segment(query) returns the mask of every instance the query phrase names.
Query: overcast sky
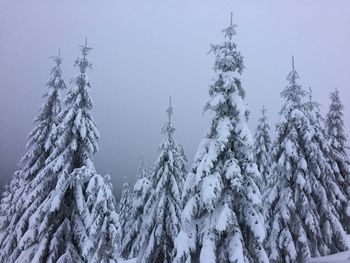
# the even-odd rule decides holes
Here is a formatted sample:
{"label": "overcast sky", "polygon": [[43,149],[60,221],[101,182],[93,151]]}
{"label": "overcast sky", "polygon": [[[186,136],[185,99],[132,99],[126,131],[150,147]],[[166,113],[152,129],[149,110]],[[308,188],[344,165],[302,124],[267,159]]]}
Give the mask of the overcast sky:
{"label": "overcast sky", "polygon": [[93,113],[101,134],[100,149],[95,158],[96,169],[103,174],[111,170],[114,186],[117,194],[124,179],[134,182],[139,156],[143,157],[148,164],[156,159],[158,146],[162,139],[161,128],[166,120],[165,112],[170,94],[173,100],[177,142],[183,144],[191,161],[199,143],[210,124],[210,116],[202,115],[203,107],[208,97],[208,86],[213,76],[213,55],[207,55],[211,43],[220,43],[223,38],[222,29],[228,26],[230,11],[234,12],[234,23],[238,24],[236,42],[244,58],[246,68],[242,76],[243,84],[247,92],[247,100],[251,114],[249,125],[253,132],[263,104],[267,106],[272,128],[277,120],[281,104],[280,93],[287,83],[286,77],[291,68],[291,55],[295,55],[295,65],[304,86],[313,88],[315,98],[322,106],[323,114],[328,110],[329,92],[338,86],[345,106],[345,118],[348,134],[350,129],[350,0],[311,0],[307,1],[285,0],[264,1],[164,0],[101,0],[30,0],[0,0],[0,175],[2,184],[11,177],[23,153],[29,132],[40,105],[46,82],[53,64],[49,57],[57,54],[60,47],[64,61],[63,74],[67,84],[78,71],[73,66],[75,58],[80,55],[78,47],[87,36],[89,45],[93,47],[90,57],[94,68],[88,73],[92,84],[92,93],[95,103]]}

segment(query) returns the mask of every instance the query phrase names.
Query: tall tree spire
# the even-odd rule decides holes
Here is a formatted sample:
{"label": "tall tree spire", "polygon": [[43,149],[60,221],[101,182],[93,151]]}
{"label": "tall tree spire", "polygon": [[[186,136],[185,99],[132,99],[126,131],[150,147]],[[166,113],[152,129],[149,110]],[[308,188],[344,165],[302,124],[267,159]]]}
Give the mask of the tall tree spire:
{"label": "tall tree spire", "polygon": [[165,124],[163,128],[163,133],[167,135],[168,137],[172,137],[175,130],[175,129],[172,122],[173,109],[171,103],[171,96],[169,96],[169,105],[166,111],[168,118],[168,122],[166,123]]}
{"label": "tall tree spire", "polygon": [[233,12],[231,12],[230,17],[230,23],[229,27],[226,28],[222,31],[225,33],[225,37],[228,37],[230,41],[232,39],[234,35],[236,35],[235,27],[236,29],[237,25],[235,24],[233,24]]}
{"label": "tall tree spire", "polygon": [[172,116],[173,115],[173,111],[171,103],[171,96],[169,96],[169,106],[167,110],[168,118],[170,124]]}

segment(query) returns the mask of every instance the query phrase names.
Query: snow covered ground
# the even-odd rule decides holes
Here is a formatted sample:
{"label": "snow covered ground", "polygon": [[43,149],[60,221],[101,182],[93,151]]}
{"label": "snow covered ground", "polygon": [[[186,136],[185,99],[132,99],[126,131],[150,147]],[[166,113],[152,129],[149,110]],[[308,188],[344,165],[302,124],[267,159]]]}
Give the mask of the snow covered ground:
{"label": "snow covered ground", "polygon": [[[350,250],[348,251],[347,251],[339,253],[332,255],[326,256],[324,257],[314,258],[310,261],[313,263],[350,263]],[[132,259],[128,260],[121,260],[118,262],[123,263],[136,263],[136,259]],[[348,241],[350,247],[350,235],[348,235]]]}
{"label": "snow covered ground", "polygon": [[[348,251],[347,251],[323,257],[315,258],[310,261],[313,263],[350,263],[350,250]],[[350,246],[350,235],[348,235],[347,238],[349,246]]]}
{"label": "snow covered ground", "polygon": [[133,259],[125,260],[122,259],[118,260],[118,263],[136,263],[136,258]]}
{"label": "snow covered ground", "polygon": [[314,263],[350,263],[350,251],[345,251],[347,252],[338,253],[333,255],[317,258],[312,259],[311,262]]}

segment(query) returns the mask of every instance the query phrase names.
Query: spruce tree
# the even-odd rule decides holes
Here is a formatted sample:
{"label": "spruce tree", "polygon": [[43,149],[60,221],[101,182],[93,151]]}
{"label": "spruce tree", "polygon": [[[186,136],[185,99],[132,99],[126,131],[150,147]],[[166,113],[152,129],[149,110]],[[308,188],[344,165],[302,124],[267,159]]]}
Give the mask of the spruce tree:
{"label": "spruce tree", "polygon": [[331,93],[330,97],[331,99],[331,103],[329,107],[329,111],[326,118],[326,131],[331,149],[330,154],[331,154],[331,158],[334,162],[333,170],[336,171],[339,186],[344,194],[346,195],[346,200],[342,202],[343,211],[340,213],[341,219],[342,224],[348,233],[350,233],[350,210],[349,206],[350,194],[350,162],[349,157],[347,152],[348,148],[347,138],[344,129],[343,111],[344,107],[340,99],[339,92],[336,88],[335,91]]}
{"label": "spruce tree", "polygon": [[181,199],[184,180],[185,179],[184,168],[186,165],[183,155],[173,136],[175,129],[171,119],[173,112],[171,104],[167,110],[168,121],[161,131],[166,135],[159,148],[160,154],[154,166],[153,174],[150,178],[151,184],[149,197],[145,205],[144,210],[143,222],[141,230],[140,251],[137,262],[147,263],[154,262],[161,262],[168,263],[173,262],[173,257],[174,241],[180,230],[180,219],[182,208],[182,203]]}
{"label": "spruce tree", "polygon": [[47,90],[43,97],[43,103],[37,116],[34,121],[34,129],[30,132],[28,142],[26,148],[26,152],[20,162],[18,170],[15,174],[8,188],[5,192],[1,201],[1,221],[0,244],[0,262],[11,262],[16,260],[22,252],[25,246],[24,242],[28,233],[32,232],[29,223],[31,219],[42,204],[48,194],[52,189],[55,179],[49,174],[42,175],[42,171],[45,167],[47,159],[55,147],[56,137],[55,133],[58,123],[57,117],[61,110],[62,105],[61,100],[60,91],[65,89],[65,84],[62,78],[62,72],[60,67],[62,63],[62,59],[60,55],[52,58],[55,64],[51,72],[51,77],[46,84]]}
{"label": "spruce tree", "polygon": [[349,225],[349,221],[350,219],[349,215],[350,207],[349,197],[347,191],[350,182],[344,181],[339,169],[335,158],[334,157],[334,151],[327,136],[324,126],[323,127],[324,120],[320,112],[320,105],[313,100],[311,86],[309,89],[309,101],[307,104],[307,108],[311,124],[315,127],[315,134],[314,136],[317,143],[318,143],[323,154],[324,159],[322,159],[324,165],[322,170],[322,174],[327,176],[322,176],[323,183],[327,191],[327,196],[330,203],[334,206],[336,213],[337,218],[339,218],[342,224],[345,231]]}
{"label": "spruce tree", "polygon": [[110,175],[101,176],[101,175],[92,172],[89,176],[90,179],[86,188],[86,200],[91,216],[91,221],[88,228],[88,234],[91,241],[87,247],[88,253],[88,263],[117,263],[118,242],[119,220],[116,210],[116,202],[112,190],[112,186],[110,182],[111,178]]}
{"label": "spruce tree", "polygon": [[130,251],[125,249],[125,245],[126,241],[125,241],[127,233],[130,231],[129,226],[131,222],[131,215],[133,207],[133,201],[132,197],[129,183],[124,183],[121,198],[119,202],[119,209],[120,237],[120,243],[121,253],[124,258],[128,257],[128,253],[130,253]]}
{"label": "spruce tree", "polygon": [[140,250],[140,239],[141,235],[140,230],[142,226],[145,205],[149,197],[150,191],[150,182],[143,160],[141,160],[137,173],[136,182],[133,188],[132,198],[133,202],[133,206],[130,219],[127,227],[127,231],[125,236],[121,245],[121,253],[122,257],[127,258],[132,258],[137,256]]}
{"label": "spruce tree", "polygon": [[255,161],[258,167],[258,169],[261,175],[261,179],[258,183],[258,186],[263,196],[267,183],[270,172],[271,163],[270,158],[271,143],[270,132],[270,128],[266,114],[266,110],[264,106],[261,111],[263,115],[258,119],[258,124],[255,135],[254,145],[254,149]]}
{"label": "spruce tree", "polygon": [[[80,69],[80,74],[75,77],[73,81],[74,86],[68,93],[64,103],[64,109],[57,116],[57,127],[51,130],[49,136],[55,140],[50,154],[46,160],[45,165],[30,182],[30,186],[21,201],[27,209],[17,225],[16,232],[18,243],[15,251],[6,258],[7,262],[79,262],[89,261],[92,254],[91,249],[91,244],[97,244],[100,237],[93,234],[94,213],[94,207],[90,205],[88,201],[92,193],[87,194],[87,188],[96,175],[93,163],[93,156],[97,150],[98,131],[91,115],[93,105],[90,93],[90,85],[86,73],[86,69],[92,67],[87,57],[88,53],[91,49],[86,44],[80,47],[83,57],[77,59],[75,65]],[[97,254],[105,254],[109,255],[108,246],[96,246]],[[100,217],[107,218],[108,213],[113,212],[113,208],[107,207],[111,211],[99,210],[105,212]],[[96,261],[103,261],[102,257]],[[111,222],[108,227],[113,227]]]}
{"label": "spruce tree", "polygon": [[266,201],[266,209],[268,216],[268,232],[266,245],[270,258],[270,262],[287,263],[299,263],[310,262],[311,257],[321,256],[348,249],[344,232],[339,220],[336,210],[329,197],[340,194],[335,183],[334,175],[330,167],[324,142],[322,138],[322,132],[316,124],[316,118],[312,117],[314,113],[306,101],[307,94],[297,82],[299,77],[294,67],[294,60],[293,67],[287,78],[289,84],[281,94],[285,100],[281,112],[281,119],[277,127],[278,135],[272,151],[273,164]]}
{"label": "spruce tree", "polygon": [[80,46],[82,57],[76,59],[75,64],[79,69],[79,74],[72,80],[73,86],[68,92],[64,103],[65,107],[58,117],[60,123],[57,129],[57,141],[56,146],[48,159],[46,169],[54,174],[57,174],[58,180],[54,192],[49,196],[48,203],[42,208],[46,211],[37,215],[40,222],[45,223],[38,236],[39,238],[48,235],[48,240],[42,245],[44,252],[37,253],[36,257],[41,258],[45,257],[49,260],[55,261],[64,260],[78,262],[83,261],[86,256],[85,248],[86,244],[89,240],[87,230],[89,226],[89,212],[84,195],[89,179],[89,172],[94,173],[93,155],[97,152],[99,134],[95,123],[91,115],[93,104],[90,92],[91,86],[85,71],[92,66],[87,56],[91,49],[85,41],[85,45]]}
{"label": "spruce tree", "polygon": [[75,60],[75,65],[79,68],[80,72],[73,80],[74,87],[68,92],[65,102],[65,108],[59,116],[60,124],[58,128],[57,146],[49,158],[48,168],[58,175],[58,181],[50,203],[48,218],[55,214],[55,223],[62,226],[65,234],[61,236],[60,231],[53,232],[53,237],[50,245],[49,260],[59,260],[71,262],[116,262],[118,243],[117,237],[118,221],[114,199],[109,181],[96,173],[93,161],[93,155],[97,152],[99,135],[96,125],[91,114],[93,103],[90,93],[91,87],[85,71],[92,66],[87,56],[91,49],[85,41],[85,46],[80,46],[82,57]]}
{"label": "spruce tree", "polygon": [[253,140],[247,125],[248,112],[245,105],[245,91],[241,84],[240,77],[243,70],[243,59],[233,40],[236,25],[232,24],[232,14],[230,26],[223,30],[225,34],[225,41],[221,44],[211,46],[215,57],[214,69],[216,76],[209,90],[210,99],[205,108],[213,113],[212,125],[206,136],[202,141],[195,157],[193,167],[186,180],[184,191],[184,195],[186,202],[182,216],[182,228],[176,240],[176,255],[175,262],[233,262],[237,263],[254,262],[269,262],[262,244],[265,237],[264,220],[261,211],[262,207],[260,193],[257,183],[260,175],[253,157]]}
{"label": "spruce tree", "polygon": [[69,90],[66,97],[64,110],[60,113],[59,118],[60,124],[57,130],[59,135],[57,145],[54,150],[49,159],[49,164],[56,173],[58,171],[62,174],[70,174],[76,168],[80,168],[84,166],[92,170],[95,170],[92,157],[98,150],[98,145],[99,133],[91,113],[93,106],[93,102],[90,94],[91,90],[91,86],[85,70],[91,68],[91,63],[87,57],[92,48],[88,47],[86,42],[84,46],[80,46],[82,57],[76,59],[75,64],[81,72],[73,79],[73,88]]}

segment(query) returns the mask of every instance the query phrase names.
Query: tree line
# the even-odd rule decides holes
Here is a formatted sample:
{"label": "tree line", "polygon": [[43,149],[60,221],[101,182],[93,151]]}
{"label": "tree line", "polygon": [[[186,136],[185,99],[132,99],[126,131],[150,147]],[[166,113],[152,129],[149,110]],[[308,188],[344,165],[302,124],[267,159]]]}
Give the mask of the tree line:
{"label": "tree line", "polygon": [[[25,153],[12,180],[3,193],[0,204],[0,262],[118,262],[120,258],[135,258],[138,263],[160,262],[301,263],[309,263],[311,258],[347,250],[346,232],[350,233],[350,162],[347,153],[347,138],[344,127],[343,108],[338,90],[332,91],[328,115],[324,118],[321,114],[318,103],[314,101],[311,89],[307,90],[298,84],[299,76],[292,60],[292,68],[287,77],[287,85],[281,93],[283,103],[276,129],[277,137],[271,140],[267,111],[263,106],[254,137],[247,126],[249,114],[245,101],[246,93],[240,79],[244,69],[243,58],[234,41],[236,30],[231,18],[231,24],[223,30],[224,42],[212,46],[211,51],[215,58],[214,67],[215,77],[209,87],[209,99],[204,108],[212,117],[210,128],[199,146],[190,170],[184,148],[175,140],[171,100],[166,111],[168,119],[162,129],[164,138],[159,147],[159,156],[149,170],[140,162],[135,185],[124,184],[120,201],[117,203],[112,193],[111,176],[98,174],[94,166],[93,157],[98,150],[99,133],[91,112],[93,105],[87,71],[92,68],[88,56],[91,49],[87,44],[80,46],[81,56],[74,62],[78,72],[70,88],[66,87],[61,71],[62,57],[53,57],[54,64],[41,108],[30,133]],[[67,90],[64,100],[60,93]]]}

